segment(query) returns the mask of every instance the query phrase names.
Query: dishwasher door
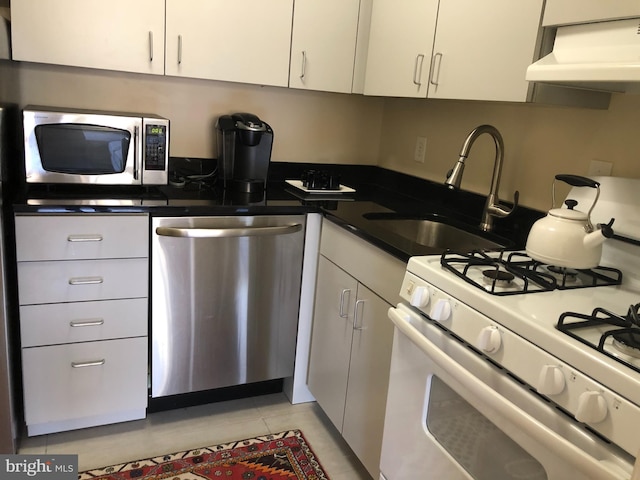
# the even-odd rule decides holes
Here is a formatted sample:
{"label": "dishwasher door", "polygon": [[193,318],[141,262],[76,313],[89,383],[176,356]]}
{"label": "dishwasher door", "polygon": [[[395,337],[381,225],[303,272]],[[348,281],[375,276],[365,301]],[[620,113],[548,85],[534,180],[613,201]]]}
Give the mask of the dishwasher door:
{"label": "dishwasher door", "polygon": [[152,217],[151,360],[151,397],[161,397],[293,376],[304,242],[305,215],[194,217]]}

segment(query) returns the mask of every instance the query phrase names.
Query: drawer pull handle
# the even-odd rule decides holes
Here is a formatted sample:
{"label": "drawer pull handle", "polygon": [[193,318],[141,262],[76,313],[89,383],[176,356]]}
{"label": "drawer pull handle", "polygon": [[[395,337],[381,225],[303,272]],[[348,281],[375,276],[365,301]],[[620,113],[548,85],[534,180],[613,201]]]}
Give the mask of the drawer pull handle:
{"label": "drawer pull handle", "polygon": [[69,235],[67,238],[68,242],[99,242],[103,240],[103,236],[99,234],[89,234],[85,235]]}
{"label": "drawer pull handle", "polygon": [[71,362],[71,367],[74,368],[80,368],[89,367],[100,366],[105,364],[105,359],[101,359],[101,360],[90,361],[84,362]]}
{"label": "drawer pull handle", "polygon": [[83,285],[98,284],[102,284],[104,280],[103,277],[75,277],[68,280],[69,285]]}
{"label": "drawer pull handle", "polygon": [[71,327],[78,327],[95,326],[99,326],[104,324],[104,320],[102,319],[89,319],[91,320],[81,321],[71,321],[70,324]]}

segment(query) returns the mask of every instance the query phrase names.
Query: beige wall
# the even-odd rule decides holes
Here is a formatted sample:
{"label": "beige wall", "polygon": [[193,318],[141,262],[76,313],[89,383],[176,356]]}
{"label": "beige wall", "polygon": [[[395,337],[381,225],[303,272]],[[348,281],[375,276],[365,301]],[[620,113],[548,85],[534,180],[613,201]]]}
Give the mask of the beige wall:
{"label": "beige wall", "polygon": [[[484,123],[492,124],[502,132],[505,145],[505,154],[500,193],[502,199],[511,200],[514,190],[520,190],[521,204],[544,210],[550,209],[552,177],[558,173],[587,175],[591,160],[613,162],[612,175],[640,178],[640,100],[640,96],[615,94],[608,110],[598,110],[489,102],[471,102],[436,100],[386,99],[383,120],[383,133],[378,165],[394,170],[440,182],[458,158],[464,139],[473,128]],[[461,188],[486,194],[489,189],[495,152],[491,138],[484,134],[476,141],[467,162]],[[426,159],[424,164],[413,161],[416,136],[425,136],[427,140]]]}
{"label": "beige wall", "polygon": [[272,126],[275,138],[272,156],[273,161],[366,164],[376,164],[382,120],[383,100],[359,96],[220,82],[53,66],[22,63],[0,62],[0,100],[12,101],[21,105],[29,104],[135,112],[155,113],[170,119],[172,137],[170,143],[171,156],[211,158],[216,156],[214,127],[216,118],[221,115],[244,111],[254,113]]}
{"label": "beige wall", "polygon": [[[587,174],[591,160],[613,162],[613,176],[640,177],[640,95],[615,94],[609,110],[599,110],[500,103],[410,99],[387,99],[228,83],[0,61],[0,100],[18,102],[22,107],[27,103],[97,109],[150,112],[168,117],[172,124],[171,155],[190,157],[215,157],[214,121],[219,115],[240,111],[253,112],[272,125],[275,133],[273,161],[357,164],[375,164],[397,171],[440,182],[456,160],[464,139],[475,126],[490,122],[502,132],[505,144],[505,160],[500,192],[501,199],[510,200],[515,189],[520,191],[522,204],[543,210],[549,209],[551,182],[555,173]],[[468,162],[461,188],[484,194],[488,191],[494,155],[492,140],[486,135],[477,140]],[[413,162],[416,136],[428,138],[425,164]]]}

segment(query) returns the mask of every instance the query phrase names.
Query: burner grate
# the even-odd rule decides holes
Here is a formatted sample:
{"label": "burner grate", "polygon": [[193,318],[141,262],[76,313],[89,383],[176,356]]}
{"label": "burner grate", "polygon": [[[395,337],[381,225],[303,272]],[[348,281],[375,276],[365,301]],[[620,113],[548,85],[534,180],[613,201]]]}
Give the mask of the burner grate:
{"label": "burner grate", "polygon": [[[503,259],[503,252],[499,252],[497,257],[493,257],[486,252],[479,250],[465,253],[450,251],[444,252],[441,257],[441,265],[465,281],[494,295],[503,296],[527,293],[531,293],[554,290],[558,286],[553,276],[524,267],[522,263]],[[484,286],[469,276],[470,269],[479,266],[486,266],[488,270],[496,270],[491,274],[483,273],[485,280]],[[506,272],[511,275],[521,283],[521,287],[509,289],[499,289],[503,286],[500,272]],[[515,254],[511,253],[510,258]]]}
{"label": "burner grate", "polygon": [[[626,352],[615,346],[615,341],[620,342],[620,338],[625,335],[636,337],[640,334],[640,321],[639,314],[640,304],[630,306],[626,316],[619,315],[602,308],[595,308],[590,315],[574,312],[566,312],[561,315],[557,323],[556,328],[582,343],[623,364],[640,373],[640,368],[613,353],[606,348],[607,340],[611,338],[614,342],[612,347],[630,355],[635,356],[627,351]],[[581,336],[578,331],[582,328],[608,326],[614,327],[602,333],[597,343],[588,340]]]}
{"label": "burner grate", "polygon": [[[502,296],[558,290],[604,286],[618,285],[622,283],[622,271],[613,268],[600,266],[589,270],[571,270],[554,268],[532,259],[525,252],[487,251],[478,250],[469,252],[459,252],[448,250],[441,255],[440,262],[442,266],[467,282],[492,294]],[[506,272],[518,280],[519,288],[504,288],[501,272]],[[484,285],[473,279],[470,274],[471,269],[484,266],[488,268],[483,272],[484,278]],[[496,270],[490,275],[487,270]]]}

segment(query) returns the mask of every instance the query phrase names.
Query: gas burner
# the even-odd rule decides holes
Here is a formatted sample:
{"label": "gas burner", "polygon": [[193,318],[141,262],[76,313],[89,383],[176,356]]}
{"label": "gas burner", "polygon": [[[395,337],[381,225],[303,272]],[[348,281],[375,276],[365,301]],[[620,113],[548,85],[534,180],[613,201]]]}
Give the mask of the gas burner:
{"label": "gas burner", "polygon": [[548,272],[549,272],[557,278],[564,281],[564,282],[575,283],[577,280],[579,272],[576,270],[569,268],[552,265],[548,265],[546,268]]}
{"label": "gas burner", "polygon": [[489,269],[482,272],[484,280],[487,284],[495,285],[501,287],[506,287],[511,286],[516,276],[509,272],[496,269]]}
{"label": "gas burner", "polygon": [[612,334],[613,340],[613,345],[618,351],[635,358],[640,358],[640,328],[636,331],[632,330],[626,330]]}

